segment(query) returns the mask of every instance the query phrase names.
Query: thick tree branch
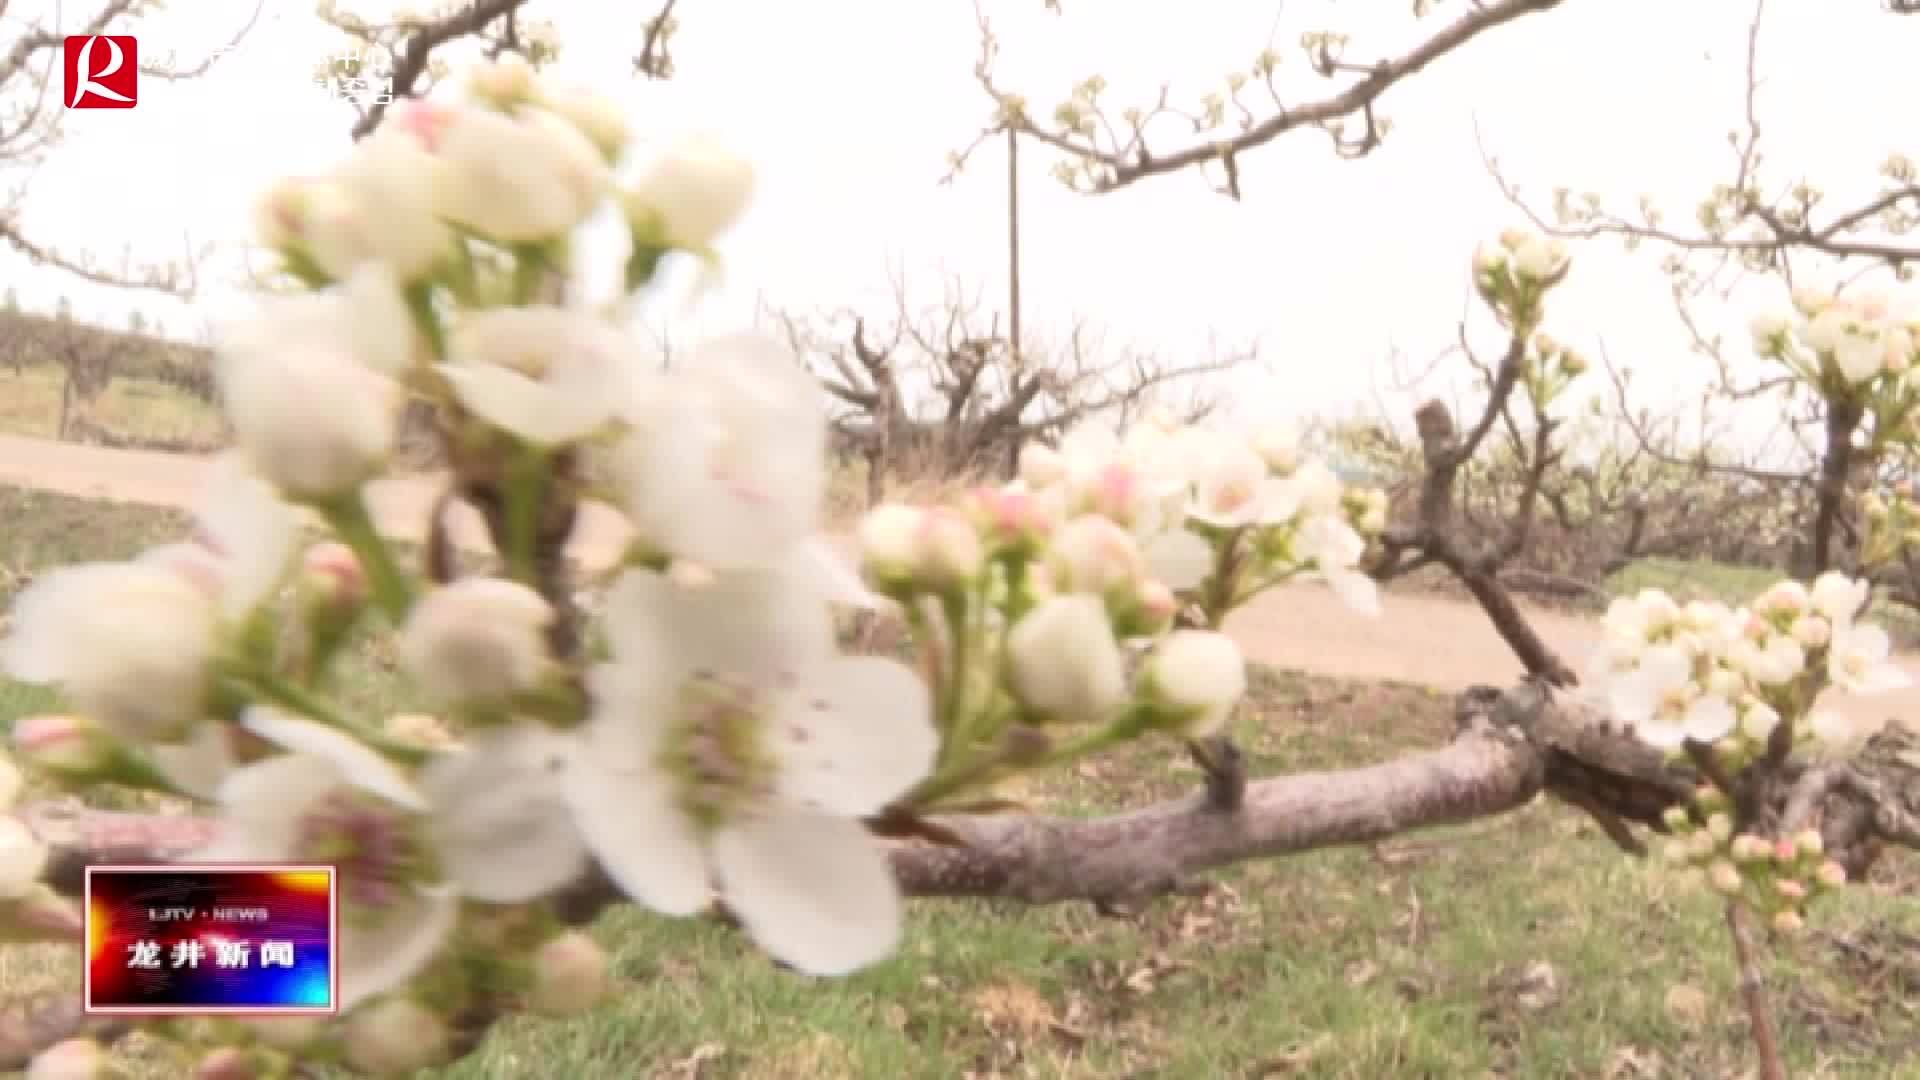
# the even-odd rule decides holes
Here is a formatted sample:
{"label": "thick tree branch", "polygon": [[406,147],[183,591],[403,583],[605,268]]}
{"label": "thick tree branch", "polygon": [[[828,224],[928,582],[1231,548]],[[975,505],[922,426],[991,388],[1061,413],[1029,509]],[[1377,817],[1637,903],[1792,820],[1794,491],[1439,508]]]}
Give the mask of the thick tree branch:
{"label": "thick tree branch", "polygon": [[[394,62],[391,101],[396,101],[416,95],[419,80],[427,71],[433,50],[458,38],[479,33],[492,21],[515,13],[527,0],[474,0],[471,4],[456,14],[420,26],[408,35]],[[390,106],[390,102],[373,101],[352,129],[353,138],[360,139],[376,129]]]}

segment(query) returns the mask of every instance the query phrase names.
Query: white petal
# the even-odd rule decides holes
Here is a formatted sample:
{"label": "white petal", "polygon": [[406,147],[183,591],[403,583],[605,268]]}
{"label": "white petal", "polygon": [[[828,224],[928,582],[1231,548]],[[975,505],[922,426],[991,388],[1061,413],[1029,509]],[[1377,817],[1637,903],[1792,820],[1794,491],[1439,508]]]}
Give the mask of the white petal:
{"label": "white petal", "polygon": [[0,815],[0,901],[18,897],[25,893],[32,884],[37,881],[47,862],[48,854],[46,847],[32,830],[17,818]]}
{"label": "white petal", "polygon": [[1378,616],[1382,610],[1378,595],[1377,585],[1371,577],[1363,573],[1336,570],[1325,572],[1325,577],[1330,587],[1345,605],[1357,613],[1367,616]]}
{"label": "white petal", "polygon": [[415,786],[399,768],[364,743],[341,731],[272,707],[256,706],[246,710],[241,722],[249,731],[296,754],[320,758],[333,765],[345,781],[383,798],[404,809],[418,812],[426,810],[426,801]]}
{"label": "white petal", "polygon": [[588,863],[585,843],[573,823],[559,783],[569,755],[569,740],[536,724],[518,724],[468,735],[462,748],[437,757],[424,768],[418,783],[432,806],[431,830],[433,846],[462,895],[490,903],[525,902],[576,880]]}
{"label": "white petal", "polygon": [[1688,707],[1683,724],[1686,737],[1695,741],[1710,744],[1717,742],[1732,732],[1737,724],[1737,712],[1726,699],[1713,694],[1707,694],[1696,699]]}
{"label": "white petal", "polygon": [[209,469],[208,483],[199,498],[196,514],[208,544],[221,557],[223,578],[222,607],[228,618],[242,617],[266,600],[287,572],[300,532],[300,522],[292,507],[283,501],[272,486],[251,470],[238,452],[220,454]]}
{"label": "white petal", "polygon": [[862,610],[880,610],[892,606],[892,602],[869,589],[858,573],[829,541],[816,537],[801,543],[798,556],[804,571],[819,576],[831,602]]}
{"label": "white petal", "polygon": [[584,839],[612,881],[628,896],[657,913],[673,916],[693,915],[707,906],[711,892],[705,854],[692,824],[673,802],[668,779],[647,761],[613,759],[591,739],[591,724],[587,738],[583,739],[562,780],[563,790]]}
{"label": "white petal", "polygon": [[462,406],[492,427],[503,430],[528,443],[551,448],[581,440],[606,424],[613,417],[616,402],[606,394],[570,393],[497,365],[478,363],[439,364],[435,369],[448,381]]}
{"label": "white petal", "polygon": [[264,862],[285,860],[294,856],[304,817],[315,803],[346,782],[329,761],[296,754],[271,757],[234,770],[220,785],[217,793],[221,808],[222,831],[209,849],[202,850],[198,857],[203,861]]}
{"label": "white petal", "polygon": [[153,765],[169,782],[188,795],[209,800],[216,799],[221,785],[238,766],[231,748],[230,734],[226,724],[219,722],[205,722],[194,726],[184,741],[177,743],[155,743],[145,747]]}
{"label": "white petal", "polygon": [[339,1007],[343,1013],[372,997],[398,987],[426,967],[447,940],[458,918],[458,894],[449,888],[423,889],[381,911],[378,924],[363,925],[349,913],[342,911],[340,936]]}
{"label": "white petal", "polygon": [[665,674],[707,669],[761,682],[773,681],[811,669],[837,653],[837,638],[832,611],[815,582],[808,582],[791,563],[783,567],[725,572],[707,584],[687,585],[645,570],[627,571],[609,593],[606,604],[609,631],[618,664],[654,664]]}
{"label": "white petal", "polygon": [[860,825],[842,818],[776,808],[767,816],[716,834],[713,851],[723,899],[758,944],[775,957],[802,973],[823,976],[847,974],[884,958],[899,942],[902,905],[891,870],[879,843]]}
{"label": "white petal", "polygon": [[1678,749],[1688,737],[1687,732],[1679,726],[1652,719],[1647,719],[1634,722],[1633,732],[1641,741],[1654,748],[1664,750]]}
{"label": "white petal", "polygon": [[1198,586],[1213,568],[1214,552],[1208,543],[1193,533],[1182,528],[1164,531],[1150,539],[1143,548],[1150,573],[1170,589],[1177,591],[1187,590]]}
{"label": "white petal", "polygon": [[842,657],[810,673],[806,683],[782,704],[774,730],[776,751],[781,761],[778,791],[782,797],[804,807],[853,818],[876,812],[930,774],[940,739],[931,721],[932,693],[918,674],[902,663],[875,656]]}

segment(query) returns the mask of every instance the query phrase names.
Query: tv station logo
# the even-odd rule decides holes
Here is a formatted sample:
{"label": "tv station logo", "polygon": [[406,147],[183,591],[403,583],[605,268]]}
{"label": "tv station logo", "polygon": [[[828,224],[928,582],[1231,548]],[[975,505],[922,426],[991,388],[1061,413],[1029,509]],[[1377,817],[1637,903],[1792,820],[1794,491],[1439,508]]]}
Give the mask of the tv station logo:
{"label": "tv station logo", "polygon": [[87,949],[83,1003],[86,1013],[111,1015],[334,1014],[338,1007],[338,911],[335,869],[331,866],[225,865],[89,866],[85,878],[85,925]]}

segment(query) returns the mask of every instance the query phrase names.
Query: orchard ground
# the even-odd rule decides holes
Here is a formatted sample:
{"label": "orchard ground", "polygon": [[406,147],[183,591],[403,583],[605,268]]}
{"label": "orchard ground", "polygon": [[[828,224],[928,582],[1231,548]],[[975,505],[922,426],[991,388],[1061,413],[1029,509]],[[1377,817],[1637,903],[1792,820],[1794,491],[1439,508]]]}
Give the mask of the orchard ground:
{"label": "orchard ground", "polygon": [[[1625,859],[1578,813],[1544,801],[1502,818],[1399,838],[1373,851],[1349,848],[1245,865],[1213,877],[1211,891],[1157,900],[1126,919],[1099,915],[1085,904],[1040,907],[967,901],[915,901],[900,952],[878,967],[842,981],[809,981],[779,970],[734,931],[616,911],[592,929],[613,956],[622,992],[592,1013],[566,1022],[515,1019],[444,1077],[1169,1077],[1736,1077],[1746,1072],[1752,1053],[1715,899],[1668,871]],[[1357,766],[1448,738],[1451,690],[1467,682],[1506,682],[1515,666],[1476,610],[1433,595],[1392,593],[1379,622],[1346,616],[1321,589],[1303,586],[1257,603],[1234,630],[1261,665],[1237,732],[1255,774]],[[1812,931],[1773,950],[1773,983],[1794,1076],[1920,1077],[1920,860],[1891,855],[1867,884],[1817,908]],[[198,467],[194,460],[0,438],[0,562],[7,596],[38,569],[77,560],[120,557],[181,532]],[[1065,814],[1112,811],[1192,790],[1197,776],[1176,749],[1152,742],[1035,781],[1019,794],[1036,808]],[[80,985],[77,949],[0,950],[0,984],[9,992]],[[371,641],[358,649],[343,688],[351,705],[405,709],[387,659]],[[433,487],[419,476],[380,486],[376,512],[405,536]],[[184,1076],[187,1064],[163,1044],[125,1042],[124,1059],[139,1077]],[[52,704],[37,688],[0,684],[0,724]],[[1576,645],[1592,629],[1577,617],[1540,615],[1541,628],[1559,645]],[[596,515],[581,554],[618,539]]]}

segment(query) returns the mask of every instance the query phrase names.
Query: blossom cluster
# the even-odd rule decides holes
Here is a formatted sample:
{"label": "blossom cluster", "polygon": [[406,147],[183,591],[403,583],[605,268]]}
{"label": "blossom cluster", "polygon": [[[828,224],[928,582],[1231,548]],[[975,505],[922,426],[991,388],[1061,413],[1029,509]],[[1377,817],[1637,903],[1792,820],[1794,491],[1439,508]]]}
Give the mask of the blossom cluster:
{"label": "blossom cluster", "polygon": [[1863,735],[1834,712],[1814,707],[1817,695],[1829,686],[1850,694],[1873,694],[1907,685],[1907,676],[1889,660],[1891,640],[1883,628],[1862,620],[1869,596],[1868,582],[1828,572],[1809,587],[1788,579],[1775,584],[1744,608],[1707,601],[1679,602],[1653,588],[1612,602],[1605,615],[1597,676],[1613,714],[1649,745],[1674,752],[1690,741],[1714,748],[1734,764],[1744,763],[1769,742],[1779,724],[1789,723],[1795,743],[1811,738],[1845,743]]}
{"label": "blossom cluster", "polygon": [[[1817,829],[1804,829],[1794,835],[1769,839],[1750,832],[1737,832],[1726,794],[1708,784],[1695,793],[1693,810],[1681,805],[1669,809],[1664,820],[1673,836],[1662,851],[1667,864],[1699,871],[1714,892],[1743,901],[1768,918],[1776,930],[1788,933],[1801,929],[1809,900],[1842,887],[1848,880],[1843,865],[1825,857],[1825,842]],[[1703,821],[1695,821],[1694,813],[1705,816]]]}
{"label": "blossom cluster", "polygon": [[[880,843],[862,824],[928,777],[941,744],[925,679],[898,660],[840,653],[832,605],[878,603],[824,540],[827,417],[819,390],[787,346],[751,332],[714,337],[669,373],[619,323],[619,307],[581,294],[575,262],[591,218],[624,220],[626,291],[642,288],[672,255],[714,260],[713,244],[747,209],[752,167],[700,139],[668,146],[631,185],[615,180],[630,140],[619,111],[602,99],[549,86],[521,63],[484,64],[456,97],[400,103],[336,170],[275,185],[262,204],[262,238],[306,290],[270,296],[221,336],[214,372],[236,447],[214,461],[191,536],[125,560],[66,566],[42,575],[17,598],[0,659],[8,676],[56,688],[65,709],[15,726],[15,753],[49,782],[79,789],[110,782],[211,804],[220,827],[195,862],[333,862],[343,887],[339,1028],[235,1021],[248,1040],[389,1074],[433,1064],[452,1052],[446,1024],[490,995],[552,1011],[586,1007],[603,984],[591,942],[568,935],[544,902],[596,863],[629,897],[660,915],[689,916],[720,904],[769,953],[804,974],[843,974],[884,957],[900,935],[900,897]],[[375,528],[366,486],[389,466],[402,406],[411,398],[437,404],[458,492],[493,501],[497,569],[443,583],[422,582]],[[583,657],[557,646],[552,519],[569,515],[592,477],[634,530]],[[432,714],[370,715],[341,695],[332,672],[379,621],[394,635],[391,656]],[[35,847],[0,833],[0,903],[31,894]],[[302,511],[315,512],[329,534],[315,541]]]}
{"label": "blossom cluster", "polygon": [[1751,329],[1756,353],[1779,361],[1813,384],[1841,387],[1903,386],[1920,350],[1920,320],[1899,318],[1892,310],[1888,297],[1877,295],[1843,296],[1804,287],[1793,294],[1793,316],[1767,312],[1753,319]]}

